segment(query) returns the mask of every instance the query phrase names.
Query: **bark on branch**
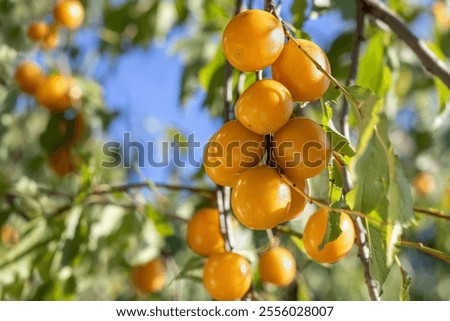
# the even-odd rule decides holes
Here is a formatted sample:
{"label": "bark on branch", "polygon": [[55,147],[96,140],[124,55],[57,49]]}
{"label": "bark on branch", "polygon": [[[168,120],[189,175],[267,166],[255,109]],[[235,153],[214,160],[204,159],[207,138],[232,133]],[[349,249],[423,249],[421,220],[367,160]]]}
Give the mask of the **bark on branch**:
{"label": "bark on branch", "polygon": [[[369,264],[370,256],[370,251],[367,242],[368,238],[367,233],[363,219],[357,215],[354,219],[357,237],[358,255],[363,267],[365,280],[370,298],[374,301],[379,301],[380,299],[377,283],[370,274]],[[350,85],[356,81],[361,44],[364,38],[364,21],[365,13],[363,10],[360,0],[355,0],[356,14],[356,29],[354,35],[352,51],[351,55],[352,59],[348,78],[346,84]],[[347,100],[344,100],[340,118],[340,123],[341,129],[346,138],[350,140],[348,117],[349,110]],[[352,182],[347,168],[342,166],[343,188],[343,192],[344,196],[352,189]]]}
{"label": "bark on branch", "polygon": [[375,0],[359,0],[361,3],[363,12],[381,21],[389,27],[393,33],[395,33],[416,55],[425,69],[432,74],[440,79],[450,88],[450,72],[447,65],[437,57],[426,44],[423,40],[418,39],[407,27],[400,17],[383,3]]}

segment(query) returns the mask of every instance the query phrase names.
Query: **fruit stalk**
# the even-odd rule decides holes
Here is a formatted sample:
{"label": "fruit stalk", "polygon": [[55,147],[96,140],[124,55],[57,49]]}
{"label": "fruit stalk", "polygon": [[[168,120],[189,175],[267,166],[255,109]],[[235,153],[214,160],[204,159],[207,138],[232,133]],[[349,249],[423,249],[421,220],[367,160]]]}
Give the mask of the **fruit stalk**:
{"label": "fruit stalk", "polygon": [[[232,231],[230,212],[231,210],[231,189],[228,187],[224,187],[217,185],[216,195],[220,218],[220,224],[221,232],[224,238],[225,246],[226,251],[233,251],[234,241]],[[224,97],[224,105],[222,117],[225,124],[230,120],[230,113],[232,109],[233,97],[233,69],[230,63],[227,60],[225,64],[223,89]],[[242,0],[236,0],[234,16],[241,12],[243,4]]]}

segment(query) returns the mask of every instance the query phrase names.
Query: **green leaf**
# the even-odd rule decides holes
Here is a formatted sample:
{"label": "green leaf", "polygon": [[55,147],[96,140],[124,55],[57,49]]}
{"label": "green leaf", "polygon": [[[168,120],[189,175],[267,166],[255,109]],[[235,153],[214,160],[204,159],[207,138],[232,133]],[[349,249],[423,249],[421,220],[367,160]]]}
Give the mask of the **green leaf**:
{"label": "green leaf", "polygon": [[82,243],[80,236],[79,237],[80,221],[83,211],[80,206],[76,206],[71,209],[68,214],[67,218],[66,227],[65,231],[63,235],[61,251],[62,252],[61,263],[61,267],[65,266],[70,265],[77,255],[79,250]]}
{"label": "green leaf", "polygon": [[[365,149],[357,152],[353,163],[352,161],[355,199],[354,209],[362,211],[364,213],[369,213],[377,209],[379,205],[385,198],[389,180],[388,175],[388,167],[383,148],[376,138],[372,137]],[[385,220],[387,217],[383,217]]]}
{"label": "green leaf", "polygon": [[308,6],[308,2],[305,0],[294,0],[290,8],[290,11],[292,15],[291,23],[298,29],[301,29],[306,17],[306,11]]}
{"label": "green leaf", "polygon": [[333,110],[330,102],[328,101],[322,101],[321,99],[322,113],[322,120],[321,122],[323,126],[327,126],[327,125],[332,118],[333,114]]}
{"label": "green leaf", "polygon": [[[332,72],[334,77],[338,79],[346,79],[349,73],[351,61],[350,57],[353,45],[353,37],[354,33],[352,32],[343,33],[336,38],[331,45],[331,48],[327,51],[327,56],[332,67]],[[339,66],[339,68],[334,68],[334,66]],[[330,88],[334,88],[334,86],[330,86]]]}
{"label": "green leaf", "polygon": [[[438,96],[439,100],[439,113],[440,113],[447,107],[445,106],[450,106],[450,89],[437,77],[433,77]],[[447,60],[447,58],[440,48],[435,44],[433,43],[427,43],[428,47],[433,51],[440,60],[445,61]]]}
{"label": "green leaf", "polygon": [[[342,231],[340,227],[340,213],[330,212],[328,214],[327,226],[325,234],[323,239],[321,243],[318,248],[319,248],[319,251],[323,250],[326,244],[335,240],[341,235]],[[340,204],[338,208],[342,207]]]}
{"label": "green leaf", "polygon": [[[390,147],[388,156],[386,155],[389,167],[389,187],[387,196],[389,203],[389,207],[388,212],[390,221],[400,223],[404,227],[408,227],[410,224],[414,216],[413,207],[413,202],[409,183],[406,177],[403,169],[397,157],[393,153],[392,147],[391,149]],[[388,144],[387,137],[387,133],[385,133],[384,145]],[[381,138],[380,134],[379,138]]]}
{"label": "green leaf", "polygon": [[45,220],[41,219],[37,219],[30,222],[27,229],[21,236],[21,241],[9,250],[5,255],[0,258],[0,268],[4,268],[6,266],[16,264],[19,260],[23,259],[28,256],[33,257],[40,253],[38,250],[46,246],[53,239],[54,235],[51,228],[50,229]]}
{"label": "green leaf", "polygon": [[192,272],[203,268],[204,264],[204,258],[200,256],[191,256],[183,266],[181,270],[175,278],[175,280],[187,278],[191,275]]}
{"label": "green leaf", "polygon": [[385,37],[385,33],[380,31],[373,35],[368,43],[365,53],[361,57],[358,67],[358,76],[356,82],[359,86],[365,87],[373,91],[373,92],[381,97],[386,93],[390,86],[391,82],[391,72],[384,62],[386,55]]}
{"label": "green leaf", "polygon": [[410,296],[409,292],[411,284],[411,278],[408,274],[406,270],[405,271],[401,265],[399,265],[399,267],[402,279],[402,284],[399,295],[399,300],[402,301],[408,301],[410,300]]}
{"label": "green leaf", "polygon": [[348,20],[349,19],[355,19],[355,1],[349,0],[340,0],[338,1],[332,1],[332,2],[336,7],[340,9],[343,18]]}
{"label": "green leaf", "polygon": [[342,198],[342,189],[343,185],[342,176],[337,163],[334,159],[332,164],[333,165],[328,167],[329,175],[329,203],[332,204],[337,202],[341,200]]}
{"label": "green leaf", "polygon": [[178,15],[177,24],[179,24],[184,23],[188,16],[188,10],[186,1],[182,0],[175,0],[175,7]]}
{"label": "green leaf", "polygon": [[383,108],[383,101],[368,88],[357,86],[350,86],[346,88],[351,97],[347,97],[353,112],[352,115],[357,120],[357,124],[360,134],[358,149],[363,149],[371,138],[375,127],[379,121],[379,115]]}
{"label": "green leaf", "polygon": [[10,214],[11,214],[11,211],[9,210],[0,210],[0,230],[3,225],[8,219]]}
{"label": "green leaf", "polygon": [[379,283],[381,289],[390,272],[390,269],[387,264],[386,248],[385,239],[385,235],[377,228],[369,224],[367,230],[368,234],[369,242],[368,242],[371,255],[369,263],[369,269],[370,275],[376,279]]}
{"label": "green leaf", "polygon": [[342,156],[347,163],[355,156],[355,151],[354,151],[346,137],[345,137],[334,129],[328,126],[323,126],[326,133],[331,143],[333,153],[334,152],[336,152]]}
{"label": "green leaf", "polygon": [[219,44],[217,47],[215,55],[211,61],[202,68],[199,73],[199,81],[202,87],[206,92],[206,96],[203,102],[203,106],[211,108],[216,104],[214,103],[219,103],[220,108],[219,112],[221,112],[222,105],[223,87],[225,65],[226,61],[222,50],[222,46]]}
{"label": "green leaf", "polygon": [[[387,225],[382,223],[388,221],[388,201],[386,196],[389,185],[389,166],[385,148],[380,140],[374,134],[374,130],[372,129],[367,143],[360,145],[357,150],[352,164],[354,184],[354,188],[351,195],[347,195],[347,201],[351,204],[353,209],[358,210],[368,215],[369,220],[367,221],[368,241],[371,255],[370,260],[370,273],[379,283],[381,288],[389,273],[390,269],[387,257]],[[379,135],[386,138],[382,142],[387,141],[387,129],[384,125],[384,117],[381,117],[383,122],[378,124],[378,129]]]}
{"label": "green leaf", "polygon": [[47,125],[46,130],[42,134],[40,138],[40,142],[43,149],[48,153],[54,152],[54,151],[63,146],[67,146],[74,143],[75,134],[77,123],[76,125],[77,120],[73,115],[74,111],[72,110],[63,113],[51,113]]}
{"label": "green leaf", "polygon": [[[18,99],[19,95],[19,91],[15,89],[9,89],[6,96],[3,101],[2,103],[0,98],[1,106],[2,106],[0,110],[2,114],[3,113],[8,113],[12,112],[15,107],[17,99]],[[0,129],[0,134],[2,130],[3,129]]]}
{"label": "green leaf", "polygon": [[172,227],[167,219],[167,217],[162,214],[153,207],[151,205],[147,205],[145,209],[146,216],[154,223],[156,229],[161,236],[164,237],[172,236],[174,233],[174,231]]}
{"label": "green leaf", "polygon": [[305,253],[305,251],[304,244],[302,238],[295,236],[290,236],[290,239],[294,244],[301,252]]}

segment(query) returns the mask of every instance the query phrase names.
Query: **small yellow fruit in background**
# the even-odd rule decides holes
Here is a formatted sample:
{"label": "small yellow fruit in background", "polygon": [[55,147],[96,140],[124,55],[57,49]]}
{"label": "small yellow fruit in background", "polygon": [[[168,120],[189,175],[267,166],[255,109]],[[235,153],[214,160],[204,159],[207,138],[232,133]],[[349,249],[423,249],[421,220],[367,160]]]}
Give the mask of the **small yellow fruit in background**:
{"label": "small yellow fruit in background", "polygon": [[166,269],[163,262],[161,258],[156,258],[143,265],[137,266],[132,268],[132,279],[135,286],[139,289],[144,292],[151,293],[159,292],[164,288],[166,280]]}
{"label": "small yellow fruit in background", "polygon": [[30,39],[34,41],[42,41],[48,34],[50,30],[48,24],[42,21],[41,21],[30,24],[27,34]]}
{"label": "small yellow fruit in background", "polygon": [[84,8],[81,2],[76,0],[60,0],[54,8],[53,13],[55,20],[60,24],[71,30],[75,30],[81,26],[84,20],[84,14],[85,16]]}
{"label": "small yellow fruit in background", "polygon": [[19,86],[22,91],[29,94],[34,95],[37,89],[40,85],[45,79],[45,76],[41,69],[37,64],[27,61],[25,61],[18,66],[15,72],[15,79]]}

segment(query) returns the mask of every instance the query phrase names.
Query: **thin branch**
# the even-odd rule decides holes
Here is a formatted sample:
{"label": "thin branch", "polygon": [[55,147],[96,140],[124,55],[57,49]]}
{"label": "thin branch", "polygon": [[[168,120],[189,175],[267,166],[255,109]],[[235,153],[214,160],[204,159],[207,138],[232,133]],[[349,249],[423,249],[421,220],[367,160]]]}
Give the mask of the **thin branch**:
{"label": "thin branch", "polygon": [[415,212],[431,216],[444,219],[448,221],[450,221],[450,215],[446,214],[442,211],[438,210],[428,209],[414,207],[413,209],[414,211]]}
{"label": "thin branch", "polygon": [[234,241],[233,237],[231,221],[230,202],[229,194],[231,192],[229,187],[222,187],[218,186],[217,192],[217,203],[219,212],[220,226],[222,235],[224,240],[225,246],[226,251],[232,251],[234,247]]}
{"label": "thin branch", "polygon": [[[233,251],[234,243],[231,220],[231,189],[228,187],[224,187],[217,185],[216,192],[217,205],[219,211],[220,227],[224,240],[226,251]],[[230,114],[232,110],[233,96],[233,69],[230,63],[226,61],[224,74],[223,91],[223,99],[224,107],[222,117],[224,124],[230,120]],[[243,6],[242,0],[236,0],[234,15],[240,14]],[[240,86],[244,86],[244,79],[240,78],[240,85],[238,82],[238,96],[240,93]]]}
{"label": "thin branch", "polygon": [[337,213],[344,213],[358,217],[370,220],[377,223],[381,225],[387,224],[381,220],[370,217],[360,211],[343,208],[338,208],[330,207],[330,205],[324,201],[310,196],[297,186],[283,173],[281,173],[280,176],[288,185],[306,199],[309,203],[317,205],[318,207],[325,208],[329,211]]}
{"label": "thin branch", "polygon": [[188,222],[189,224],[189,219],[184,218],[174,214],[167,213],[163,213],[163,215],[170,219],[176,220],[187,224]]}
{"label": "thin branch", "polygon": [[426,70],[443,81],[446,85],[446,86],[450,88],[450,72],[448,68],[430,49],[423,40],[418,39],[407,27],[398,15],[389,8],[381,1],[367,0],[359,0],[362,4],[362,10],[366,13],[383,22],[414,52],[421,63]]}
{"label": "thin branch", "polygon": [[118,192],[127,192],[134,189],[139,189],[146,188],[151,189],[154,187],[172,190],[179,191],[188,191],[194,193],[201,193],[208,194],[212,196],[214,194],[214,190],[205,188],[200,188],[182,185],[176,185],[161,183],[141,182],[136,183],[132,183],[121,185],[106,187],[108,188],[94,190],[91,194],[94,195],[108,194]]}
{"label": "thin branch", "polygon": [[233,86],[232,85],[233,79],[232,75],[233,71],[233,69],[231,65],[227,60],[225,64],[224,77],[224,105],[222,118],[224,123],[228,122],[230,119],[230,111],[232,107]]}
{"label": "thin branch", "polygon": [[269,242],[270,246],[273,247],[277,246],[279,244],[279,240],[276,238],[272,229],[267,229],[266,232]]}
{"label": "thin branch", "polygon": [[[360,51],[361,43],[365,40],[364,31],[364,19],[365,15],[362,10],[361,1],[355,0],[356,10],[356,26],[353,38],[353,42],[351,54],[351,63],[348,77],[346,81],[346,86],[350,86],[354,84],[356,80],[357,76]],[[344,99],[343,101],[341,113],[339,118],[339,122],[341,130],[345,137],[350,137],[350,133],[348,121],[349,113],[349,104],[347,99]]]}
{"label": "thin branch", "polygon": [[293,230],[286,226],[282,225],[278,225],[273,228],[273,229],[275,232],[283,234],[289,236],[293,236],[298,238],[301,239],[303,238],[303,234],[299,232]]}
{"label": "thin branch", "polygon": [[[85,206],[96,205],[100,205],[105,206],[109,205],[121,207],[121,208],[129,210],[140,210],[144,209],[142,204],[138,204],[128,203],[129,204],[121,203],[117,203],[112,201],[106,200],[97,200],[93,201],[88,201]],[[189,223],[189,219],[184,218],[179,216],[175,214],[167,213],[162,213],[162,215],[170,219],[179,221],[183,223]]]}
{"label": "thin branch", "polygon": [[442,252],[426,246],[419,242],[419,243],[414,242],[405,240],[401,240],[400,243],[401,246],[415,249],[420,251],[424,253],[439,259],[446,263],[450,265],[450,255],[446,253]]}
{"label": "thin branch", "polygon": [[38,188],[40,192],[41,192],[49,196],[56,196],[64,198],[69,198],[67,199],[73,200],[74,199],[74,195],[62,191],[58,191],[47,188],[48,187],[39,186]]}
{"label": "thin branch", "polygon": [[[370,251],[367,243],[368,241],[368,234],[362,217],[355,217],[354,220],[357,237],[356,237],[358,248],[358,256],[363,267],[365,281],[370,298],[374,301],[380,301],[380,297],[377,283],[372,277],[370,273]],[[357,76],[360,53],[361,43],[364,39],[364,22],[365,14],[362,9],[362,5],[359,0],[355,0],[356,18],[356,27],[353,39],[353,43],[351,55],[351,64],[348,77],[346,83],[347,86],[354,84],[356,80]],[[345,137],[350,141],[350,132],[348,120],[349,114],[349,96],[345,96],[342,107],[341,113],[339,118],[341,130]],[[344,198],[353,186],[351,177],[347,167],[345,166],[341,166],[341,173],[343,181],[343,194]]]}
{"label": "thin branch", "polygon": [[15,200],[17,196],[11,193],[7,193],[5,196],[7,202],[12,211],[13,211],[16,213],[26,221],[30,221],[31,219],[25,212],[17,208],[17,207],[15,204]]}

